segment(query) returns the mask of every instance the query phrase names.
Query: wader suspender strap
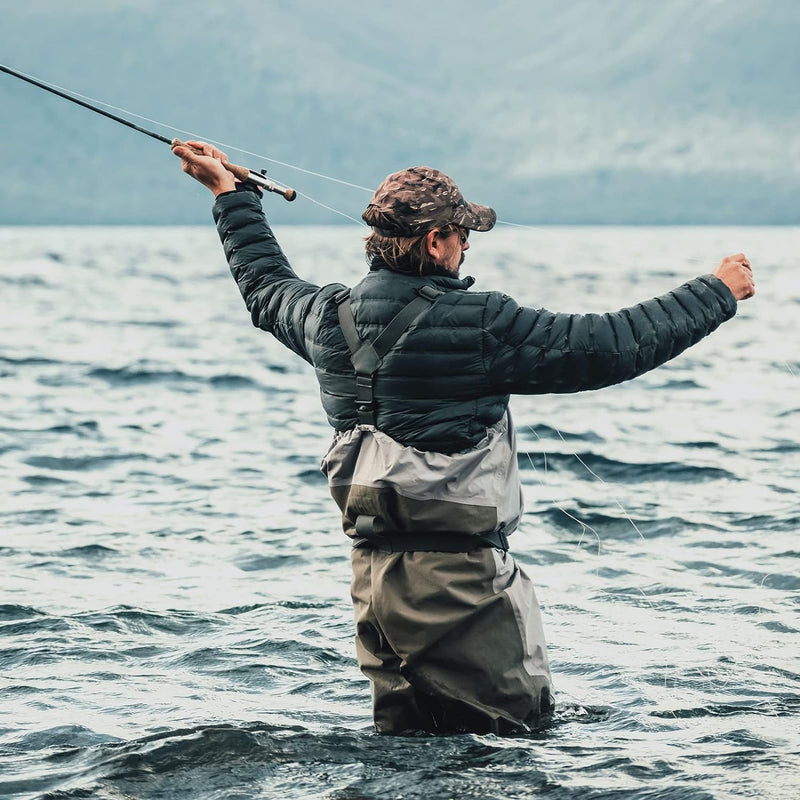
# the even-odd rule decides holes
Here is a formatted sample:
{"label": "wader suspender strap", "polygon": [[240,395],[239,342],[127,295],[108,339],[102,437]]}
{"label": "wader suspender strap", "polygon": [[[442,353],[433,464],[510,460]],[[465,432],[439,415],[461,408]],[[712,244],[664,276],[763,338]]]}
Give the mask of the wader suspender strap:
{"label": "wader suspender strap", "polygon": [[[383,358],[420,314],[443,293],[430,286],[424,286],[418,289],[418,296],[409,302],[389,323],[374,341],[362,340],[357,331],[349,297],[349,290],[342,291],[333,299],[338,305],[339,322],[346,342],[351,352],[351,360],[356,372],[356,404],[359,424],[375,424],[375,410],[373,390],[373,380]],[[470,535],[437,532],[420,534],[403,533],[394,537],[375,534],[375,516],[359,515],[355,521],[354,547],[372,547],[387,553],[417,551],[466,552],[479,547],[492,547],[508,551],[508,541],[503,524],[495,531],[486,534]]]}
{"label": "wader suspender strap", "polygon": [[429,307],[442,292],[430,286],[423,286],[418,289],[418,296],[409,302],[389,323],[386,327],[373,341],[361,339],[357,331],[349,297],[349,291],[340,293],[335,299],[338,304],[338,313],[340,325],[347,344],[351,352],[351,360],[356,372],[356,406],[359,424],[375,425],[375,410],[373,384],[374,376],[381,364],[383,358],[421,313]]}

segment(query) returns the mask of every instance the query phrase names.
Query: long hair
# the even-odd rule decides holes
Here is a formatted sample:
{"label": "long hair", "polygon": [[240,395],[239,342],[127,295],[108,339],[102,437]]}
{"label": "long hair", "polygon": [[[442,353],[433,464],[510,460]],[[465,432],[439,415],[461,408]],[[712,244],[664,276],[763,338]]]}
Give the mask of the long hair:
{"label": "long hair", "polygon": [[[394,271],[405,274],[420,275],[427,275],[436,272],[437,268],[427,248],[426,238],[427,234],[410,237],[391,237],[373,231],[365,239],[366,261],[371,265],[376,261],[381,261]],[[442,234],[446,236],[451,234],[458,226],[448,225],[440,229]]]}

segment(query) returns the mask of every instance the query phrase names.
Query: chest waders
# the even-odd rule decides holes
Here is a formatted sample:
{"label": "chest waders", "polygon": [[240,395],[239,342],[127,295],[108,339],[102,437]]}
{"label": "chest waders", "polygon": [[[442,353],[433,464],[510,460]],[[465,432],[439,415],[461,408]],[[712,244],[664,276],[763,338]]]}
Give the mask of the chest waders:
{"label": "chest waders", "polygon": [[[418,295],[402,308],[374,340],[362,339],[357,330],[347,289],[334,298],[338,306],[338,318],[342,332],[351,354],[351,362],[356,372],[356,389],[355,400],[358,424],[376,427],[376,404],[374,382],[384,357],[416,320],[443,292],[425,284],[417,290]],[[477,535],[438,532],[420,533],[399,532],[391,537],[375,531],[376,516],[360,515],[356,517],[354,547],[370,547],[387,552],[431,551],[448,552],[466,552],[481,547],[493,547],[508,551],[508,541],[503,526],[494,532]]]}

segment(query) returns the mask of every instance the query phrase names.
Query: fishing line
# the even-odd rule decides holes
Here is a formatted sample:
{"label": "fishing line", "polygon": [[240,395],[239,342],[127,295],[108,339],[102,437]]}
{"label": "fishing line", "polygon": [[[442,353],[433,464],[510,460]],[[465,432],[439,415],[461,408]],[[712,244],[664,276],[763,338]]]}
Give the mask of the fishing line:
{"label": "fishing line", "polygon": [[[167,144],[171,144],[172,140],[120,117],[106,112],[95,106],[101,106],[179,134],[191,139],[198,139],[228,150],[251,156],[270,163],[343,186],[372,194],[374,190],[368,187],[277,159],[269,156],[183,129],[93,97],[85,95],[20,71],[14,70],[0,64],[0,70],[102,115]],[[299,196],[320,207],[354,222],[360,226],[365,227],[363,221],[343,211],[323,203],[304,193],[296,192]],[[540,231],[544,228],[497,219],[498,224]],[[262,188],[275,191],[269,187],[262,184]]]}
{"label": "fishing line", "polygon": [[[569,453],[598,481],[609,491],[609,495],[622,512],[624,517],[630,524],[636,532],[642,541],[646,541],[645,537],[628,512],[622,505],[618,498],[611,494],[607,482],[589,467],[576,452]],[[593,528],[575,517],[556,504],[560,511],[577,522],[582,526],[592,531],[598,538],[598,555],[599,553],[599,537]],[[564,444],[568,444],[562,434],[558,429],[553,429]],[[541,438],[531,425],[526,425],[541,443]],[[545,466],[545,473],[547,472],[546,453],[543,451],[544,462]],[[535,472],[536,468],[528,453],[528,457]]]}
{"label": "fishing line", "polygon": [[[593,527],[567,511],[552,498],[551,501],[561,512],[581,526],[581,535],[576,545],[576,549],[580,548],[587,530],[591,531],[597,539],[598,548],[597,555],[601,555],[601,539],[597,530]],[[642,540],[646,540],[639,528],[617,498],[611,495],[623,514]],[[578,453],[571,453],[591,475],[608,489],[608,484],[579,457]],[[659,611],[645,591],[640,585],[636,589],[654,613]],[[664,675],[664,689],[668,688],[669,665],[666,659],[663,665]],[[541,485],[546,488],[543,480],[538,477],[538,471],[529,453],[525,453]],[[529,424],[525,426],[535,435],[538,441],[542,442],[541,438],[532,426]],[[559,429],[553,429],[565,445],[566,441]],[[547,463],[546,452],[542,451],[544,462],[544,472],[547,473]],[[610,594],[601,587],[600,591],[604,594]]]}
{"label": "fishing line", "polygon": [[[581,535],[575,549],[580,548],[587,530],[591,531],[597,539],[598,557],[601,551],[601,540],[598,532],[590,525],[584,522],[560,506],[556,500],[551,497],[550,501],[558,510],[581,526]],[[528,459],[532,468],[537,475],[537,479],[542,487],[546,488],[544,481],[538,475],[538,471],[530,453],[525,453]],[[532,426],[528,424],[526,427],[534,434],[539,442],[543,442],[541,438]],[[543,449],[542,453],[544,464],[544,473],[547,474],[547,454]]]}
{"label": "fishing line", "polygon": [[369,188],[314,171],[206,137],[171,125],[89,96],[73,91],[22,72],[0,65],[0,70],[28,82],[88,109],[94,111],[165,143],[170,144],[172,140],[136,125],[115,115],[109,114],[91,105],[95,104],[159,126],[194,139],[199,139],[244,154],[253,156],[275,164],[342,185],[373,193]]}
{"label": "fishing line", "polygon": [[[625,517],[644,542],[645,538],[638,527],[630,516],[626,510],[615,496],[611,494],[611,497],[615,502]],[[606,487],[609,485],[587,465],[580,457],[577,453],[571,453],[586,469],[590,474]],[[566,444],[564,437],[558,429],[554,429],[562,441]]]}
{"label": "fishing line", "polygon": [[526,228],[533,227],[525,224],[516,223],[499,219],[497,219],[497,224],[502,224],[508,226]]}
{"label": "fishing line", "polygon": [[[551,502],[566,516],[581,525],[581,535],[575,547],[580,550],[587,529],[591,531],[597,539],[598,555],[601,556],[601,537],[596,529],[564,509],[557,501],[551,498]],[[653,612],[657,613],[659,611],[641,586],[636,586],[637,590]],[[572,453],[591,475],[607,487],[607,483],[591,469],[586,464],[576,453]],[[668,680],[670,672],[668,662],[665,657],[663,665],[663,687],[668,690]],[[546,488],[546,484],[538,475],[538,471],[530,453],[525,453],[536,475],[541,487]],[[628,520],[643,540],[645,539],[638,528],[616,498],[614,498]],[[542,439],[532,425],[528,424],[526,426],[541,443]],[[568,692],[560,689],[558,691],[571,697],[583,707],[583,702]],[[544,471],[547,475],[547,454],[543,449]],[[554,428],[560,439],[566,443],[564,438],[560,431]],[[600,587],[600,592],[605,595],[611,594]],[[596,572],[600,572],[598,566]]]}
{"label": "fishing line", "polygon": [[[371,194],[373,190],[367,187],[227,143],[199,135],[92,97],[81,94],[0,65],[0,70],[113,120],[157,140],[172,145],[172,140],[97,107],[102,106],[193,139],[202,139],[221,148],[252,156],[261,160],[314,177]],[[581,526],[581,534],[576,547],[580,548],[587,532],[590,531],[597,541],[597,553],[601,555],[601,537],[596,529],[569,512],[552,499],[554,506],[563,514]],[[306,194],[297,192],[301,197],[330,212],[341,216],[365,228],[362,220],[321,202]],[[610,495],[642,541],[646,540],[639,528],[617,498]],[[541,227],[498,219],[497,223],[505,226],[540,231],[546,230]],[[608,484],[594,471],[585,462],[577,453],[571,453],[598,482],[608,489]],[[641,586],[636,588],[653,611],[658,611]],[[540,478],[534,462],[529,452],[527,456],[540,484],[545,487],[544,481]],[[276,188],[270,181],[268,186],[255,179],[263,188],[281,193],[281,187]],[[787,360],[785,365],[791,376],[798,377]],[[664,663],[664,686],[667,687],[668,665]],[[542,439],[531,425],[527,425],[538,441]],[[543,451],[545,475],[547,472],[547,454]],[[561,432],[555,429],[562,442],[567,443]],[[257,173],[250,171],[250,175],[266,180]],[[766,574],[762,581],[762,587],[770,575]]]}
{"label": "fishing line", "polygon": [[547,231],[543,227],[526,224],[516,223],[500,219],[496,219],[497,224],[506,226],[519,228],[543,232]]}
{"label": "fishing line", "polygon": [[[258,158],[311,176],[370,193],[373,191],[367,187],[289,163],[227,143],[202,136],[106,102],[65,88],[1,65],[0,70],[113,120],[157,140],[171,145],[173,141],[157,133],[146,129],[130,121],[95,107],[99,105],[195,139],[203,139],[220,147]],[[296,193],[315,205],[365,227],[363,221],[306,194],[289,190],[292,199]],[[557,503],[552,501],[563,514],[581,526],[581,536],[578,543],[579,548],[588,529],[597,539],[599,556],[601,547],[601,539],[596,529],[571,514]],[[645,537],[616,496],[610,495],[627,520],[644,542]],[[571,453],[596,480],[607,488],[608,484],[582,460],[578,453]],[[500,225],[542,231],[539,227],[502,220],[497,220]],[[290,199],[282,189],[263,179],[262,188],[282,193]],[[789,363],[784,362],[791,375],[796,376]],[[535,473],[536,467],[529,453],[528,458]],[[567,443],[560,431],[555,429],[562,442]],[[547,470],[546,455],[543,451],[545,474]],[[537,439],[541,440],[536,431],[528,426]],[[249,170],[250,176],[262,177]]]}
{"label": "fishing line", "polygon": [[[140,127],[129,121],[96,108],[83,100],[92,100],[62,88],[21,72],[16,71],[0,64],[0,71],[19,78],[36,86],[118,122],[165,143],[170,144],[171,140],[167,139],[159,134]],[[84,99],[77,99],[79,97]]]}
{"label": "fishing line", "polygon": [[[367,187],[324,174],[282,161],[228,144],[216,141],[212,139],[207,139],[208,142],[243,154],[250,155],[281,166],[312,176],[316,177],[348,187],[358,189],[372,194],[374,190]],[[174,128],[173,130],[179,131],[179,129]]]}
{"label": "fishing line", "polygon": [[303,193],[298,191],[297,194],[315,205],[339,215],[365,228],[369,227],[361,220],[335,208],[325,204]]}

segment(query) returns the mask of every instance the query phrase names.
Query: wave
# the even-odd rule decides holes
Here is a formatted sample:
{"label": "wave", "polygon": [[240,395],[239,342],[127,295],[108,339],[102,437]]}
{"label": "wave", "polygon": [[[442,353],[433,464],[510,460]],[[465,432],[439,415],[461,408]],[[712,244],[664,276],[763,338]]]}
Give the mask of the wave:
{"label": "wave", "polygon": [[32,617],[40,617],[45,615],[45,613],[35,608],[28,606],[12,604],[2,604],[0,607],[0,621],[13,620],[19,620],[28,619]]}
{"label": "wave", "polygon": [[779,454],[800,452],[800,443],[795,441],[787,440],[775,440],[776,444],[772,447],[761,449],[753,452],[766,453],[774,453]]}
{"label": "wave", "polygon": [[179,370],[164,370],[127,367],[111,368],[100,367],[92,369],[88,372],[88,377],[101,379],[113,385],[121,385],[168,382],[201,382],[198,378],[191,376]]}
{"label": "wave", "polygon": [[224,373],[205,377],[195,375],[191,375],[180,370],[167,370],[125,366],[120,368],[97,367],[88,372],[89,377],[103,380],[112,385],[135,385],[155,383],[183,383],[206,384],[219,388],[248,388],[263,389],[262,385],[253,379],[240,375]]}
{"label": "wave", "polygon": [[[292,725],[260,723],[239,726],[221,722],[153,733],[127,741],[106,737],[80,726],[59,726],[32,735],[24,744],[43,753],[43,767],[34,778],[0,781],[0,791],[38,792],[41,800],[64,800],[81,797],[99,800],[123,797],[211,800],[227,797],[273,797],[288,800],[313,797],[350,798],[402,797],[412,800],[435,797],[480,797],[486,800],[544,794],[556,800],[578,797],[597,800],[619,794],[592,784],[592,777],[610,772],[627,775],[625,797],[697,800],[711,796],[692,787],[667,761],[643,764],[626,755],[616,746],[598,746],[586,753],[575,744],[552,739],[548,744],[549,759],[541,759],[542,739],[548,737],[547,729],[529,735],[503,738],[467,735],[447,736],[412,735],[393,737],[376,736],[363,729],[337,728],[323,734]],[[572,706],[556,714],[550,727],[593,724],[609,719],[611,708]],[[555,779],[548,764],[560,750],[573,759],[578,751],[585,766],[565,784]],[[642,786],[629,782],[641,778]]]}
{"label": "wave", "polygon": [[[730,565],[717,561],[681,561],[683,567],[691,572],[716,578],[724,577],[737,584],[741,584],[746,581],[761,588],[791,593],[800,592],[800,575],[780,573],[776,571],[748,569],[743,565],[739,564]],[[747,605],[743,604],[734,607],[734,612],[746,615],[759,613],[763,610],[760,605]]]}
{"label": "wave", "polygon": [[179,327],[182,323],[178,321],[166,319],[158,320],[147,320],[129,319],[127,320],[120,320],[115,324],[137,327],[152,327],[165,329],[169,329]]}
{"label": "wave", "polygon": [[47,287],[51,285],[40,276],[32,275],[28,275],[14,276],[7,275],[0,277],[0,283],[19,286]]}
{"label": "wave", "polygon": [[217,627],[221,624],[213,615],[172,609],[167,612],[162,613],[125,605],[121,605],[106,609],[75,614],[70,619],[97,630],[141,633],[152,632],[162,632],[180,635],[191,635]]}
{"label": "wave", "polygon": [[0,426],[0,433],[18,434],[37,433],[74,433],[81,436],[86,436],[90,433],[96,433],[99,429],[99,424],[93,420],[87,420],[73,424],[59,424],[47,427],[22,427]]}
{"label": "wave", "polygon": [[0,363],[23,366],[32,365],[50,365],[68,363],[59,360],[36,356],[18,357],[4,356],[0,356]]}
{"label": "wave", "polygon": [[[44,761],[53,772],[26,780],[0,780],[0,793],[46,792],[41,800],[82,797],[101,798],[126,796],[174,798],[210,798],[231,796],[231,773],[235,773],[237,785],[253,787],[259,796],[299,798],[318,795],[320,784],[330,790],[329,797],[384,797],[399,794],[409,798],[442,796],[437,793],[447,786],[459,796],[459,773],[466,769],[500,770],[493,779],[482,782],[493,787],[488,797],[508,781],[502,768],[504,762],[526,763],[530,745],[523,739],[513,749],[509,743],[492,743],[473,736],[432,738],[428,736],[384,738],[342,728],[321,735],[299,727],[261,723],[241,727],[222,723],[160,732],[125,742],[104,737],[80,726],[61,726],[28,736],[25,749],[45,750]],[[408,774],[407,759],[422,759],[427,779],[420,784],[419,775]],[[525,782],[529,787],[544,780],[544,774],[526,765]]]}
{"label": "wave", "polygon": [[684,390],[701,389],[705,388],[702,384],[692,379],[669,379],[664,382],[654,386],[653,389],[657,389],[658,391],[667,390]]}
{"label": "wave", "polygon": [[661,536],[672,536],[687,528],[695,527],[691,523],[679,517],[672,517],[653,519],[645,519],[594,512],[590,512],[580,509],[567,507],[563,508],[551,507],[533,514],[537,524],[542,520],[559,529],[584,534],[586,530],[581,524],[593,529],[603,538],[625,539],[639,538],[640,534],[646,539]]}
{"label": "wave", "polygon": [[722,445],[718,442],[699,440],[697,441],[674,441],[670,442],[671,445],[690,449],[707,450],[716,450],[724,454],[730,454],[735,452]]}
{"label": "wave", "polygon": [[239,569],[245,572],[256,572],[279,569],[295,565],[299,565],[305,563],[307,559],[304,555],[294,553],[290,551],[268,554],[249,554],[238,559],[236,563]]}
{"label": "wave", "polygon": [[572,454],[560,453],[548,453],[544,454],[540,451],[519,451],[518,456],[518,465],[521,470],[534,470],[541,473],[547,470],[572,472],[577,478],[588,480],[597,480],[590,472],[595,472],[601,479],[616,482],[633,483],[653,481],[698,482],[723,479],[736,480],[736,476],[727,470],[717,467],[700,466],[681,462],[626,462],[608,458],[591,452],[584,452]]}
{"label": "wave", "polygon": [[521,432],[523,435],[526,431],[530,431],[539,439],[565,440],[569,441],[574,440],[600,443],[605,441],[605,439],[593,431],[587,431],[583,433],[576,433],[562,430],[543,424],[536,425],[527,425],[521,426]]}
{"label": "wave", "polygon": [[800,714],[800,696],[789,695],[767,701],[713,704],[696,707],[680,708],[654,711],[649,715],[660,718],[693,719],[693,718],[750,715],[769,717],[794,716]]}
{"label": "wave", "polygon": [[295,476],[297,478],[305,484],[316,485],[327,485],[327,479],[320,469],[311,469],[302,471]]}
{"label": "wave", "polygon": [[81,725],[62,725],[28,733],[15,742],[14,749],[21,750],[40,750],[63,747],[68,741],[69,747],[74,749],[112,742],[122,741],[117,737],[98,733]]}
{"label": "wave", "polygon": [[30,456],[23,459],[23,463],[36,468],[67,471],[85,471],[103,468],[116,462],[136,460],[149,460],[153,457],[140,453],[131,453],[129,454],[116,454],[92,456]]}
{"label": "wave", "polygon": [[800,514],[793,513],[783,516],[777,513],[771,514],[748,515],[738,514],[729,515],[729,525],[734,528],[743,529],[748,532],[775,531],[784,531],[794,533],[800,528]]}
{"label": "wave", "polygon": [[118,550],[97,544],[89,544],[65,549],[59,553],[60,556],[69,557],[77,557],[95,560],[105,558],[112,555],[120,555]]}
{"label": "wave", "polygon": [[297,610],[309,610],[326,609],[330,608],[330,603],[307,600],[284,600],[271,603],[257,603],[241,606],[236,606],[220,610],[216,613],[234,616],[248,614],[254,612],[265,612],[276,607]]}
{"label": "wave", "polygon": [[74,433],[80,436],[88,436],[86,435],[97,433],[99,429],[99,423],[94,420],[86,420],[73,424],[64,424],[52,426],[46,429],[47,432],[64,433]]}

